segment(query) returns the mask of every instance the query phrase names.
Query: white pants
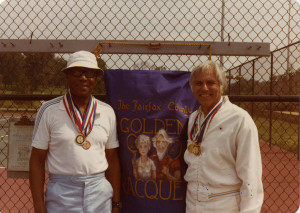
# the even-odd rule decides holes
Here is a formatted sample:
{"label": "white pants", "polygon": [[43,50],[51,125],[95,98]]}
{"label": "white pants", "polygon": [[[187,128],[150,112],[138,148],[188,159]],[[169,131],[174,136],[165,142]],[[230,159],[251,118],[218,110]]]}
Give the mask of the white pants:
{"label": "white pants", "polygon": [[48,213],[94,213],[107,213],[111,212],[111,200],[113,193],[112,187],[110,183],[106,180],[104,173],[101,173],[93,175],[60,175],[50,174],[49,178],[49,182],[47,186],[46,197],[46,207]]}

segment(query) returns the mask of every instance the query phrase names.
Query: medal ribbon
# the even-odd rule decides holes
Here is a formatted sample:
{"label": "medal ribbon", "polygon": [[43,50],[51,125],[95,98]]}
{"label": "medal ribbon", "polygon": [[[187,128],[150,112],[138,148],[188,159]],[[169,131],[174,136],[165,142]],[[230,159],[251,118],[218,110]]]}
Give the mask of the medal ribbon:
{"label": "medal ribbon", "polygon": [[85,115],[82,115],[82,114],[78,107],[72,101],[70,93],[68,92],[63,98],[63,102],[66,110],[70,118],[76,127],[78,131],[79,132],[85,137],[87,137],[91,131],[93,127],[95,119],[97,105],[97,101],[95,100],[93,96],[91,96]]}
{"label": "medal ribbon", "polygon": [[213,118],[218,111],[221,107],[223,103],[223,101],[219,102],[214,108],[207,116],[201,125],[200,130],[200,134],[199,134],[197,122],[199,118],[200,114],[201,113],[198,113],[194,121],[194,123],[191,130],[190,134],[190,138],[196,140],[192,140],[196,142],[196,144],[200,144],[202,141],[204,134],[205,129],[209,119],[211,119],[210,120],[209,124],[207,128],[208,128]]}

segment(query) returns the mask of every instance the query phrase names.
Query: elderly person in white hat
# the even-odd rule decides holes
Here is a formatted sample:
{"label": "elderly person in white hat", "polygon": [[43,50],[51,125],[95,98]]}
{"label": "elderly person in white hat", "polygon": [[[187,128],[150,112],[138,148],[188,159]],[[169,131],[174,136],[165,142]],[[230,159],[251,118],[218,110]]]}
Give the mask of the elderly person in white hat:
{"label": "elderly person in white hat", "polygon": [[251,117],[246,111],[230,102],[227,96],[222,96],[227,87],[225,74],[220,66],[212,61],[208,61],[193,69],[190,78],[190,86],[195,97],[200,104],[199,109],[192,113],[189,118],[188,125],[188,142],[184,157],[188,167],[184,178],[188,183],[186,197],[186,213],[209,213],[213,212],[228,213],[259,213],[263,202],[262,169],[261,157],[257,129]]}
{"label": "elderly person in white hat", "polygon": [[[97,77],[102,70],[98,67],[95,55],[86,51],[79,51],[70,55],[66,68],[62,70],[65,74],[69,89],[65,95],[43,103],[37,115],[33,134],[32,151],[30,161],[30,184],[35,212],[43,213],[70,212],[103,213],[112,212],[116,213],[120,211],[120,167],[117,149],[119,145],[116,132],[116,120],[114,111],[110,106],[93,97],[91,94],[96,84]],[[44,201],[45,170],[49,172],[49,180]]]}

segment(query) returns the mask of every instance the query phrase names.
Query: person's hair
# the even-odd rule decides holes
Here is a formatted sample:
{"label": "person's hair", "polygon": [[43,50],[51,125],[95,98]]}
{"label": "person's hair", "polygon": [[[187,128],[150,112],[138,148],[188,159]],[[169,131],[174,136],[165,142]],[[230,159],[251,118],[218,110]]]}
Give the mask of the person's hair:
{"label": "person's hair", "polygon": [[173,143],[173,139],[172,138],[168,136],[167,131],[166,133],[165,129],[160,129],[152,139],[153,143],[153,145],[156,149],[156,142],[158,137],[161,136],[170,144],[171,143]]}
{"label": "person's hair", "polygon": [[143,134],[139,135],[135,140],[135,144],[137,149],[138,149],[140,145],[145,144],[150,147],[151,147],[151,142],[150,137]]}
{"label": "person's hair", "polygon": [[193,90],[194,83],[195,77],[199,74],[211,69],[215,72],[220,85],[220,89],[223,94],[227,88],[227,82],[225,73],[220,65],[213,61],[206,61],[200,65],[195,67],[192,71],[190,76],[189,83],[192,90]]}

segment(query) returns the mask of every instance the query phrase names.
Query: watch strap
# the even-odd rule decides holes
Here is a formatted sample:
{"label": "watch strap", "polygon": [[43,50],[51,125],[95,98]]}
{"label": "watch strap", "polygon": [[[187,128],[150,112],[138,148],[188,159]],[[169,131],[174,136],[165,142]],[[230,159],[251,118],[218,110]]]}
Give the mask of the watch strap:
{"label": "watch strap", "polygon": [[121,202],[116,202],[112,201],[112,208],[120,208],[120,210],[122,206]]}

